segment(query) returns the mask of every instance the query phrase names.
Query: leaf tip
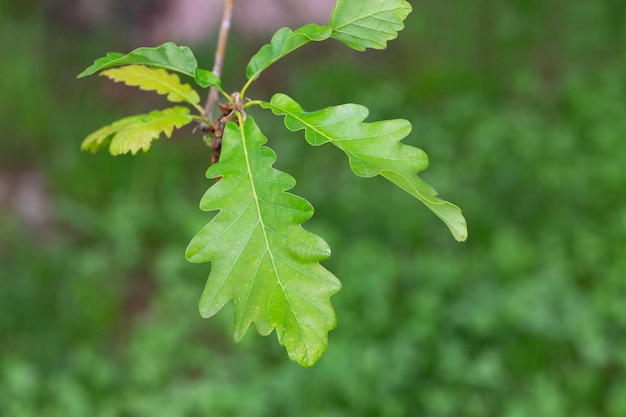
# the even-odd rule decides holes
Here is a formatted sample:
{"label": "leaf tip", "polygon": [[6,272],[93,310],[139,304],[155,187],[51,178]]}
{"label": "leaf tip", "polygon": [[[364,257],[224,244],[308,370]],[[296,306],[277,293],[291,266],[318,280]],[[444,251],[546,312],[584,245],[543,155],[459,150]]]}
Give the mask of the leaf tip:
{"label": "leaf tip", "polygon": [[455,232],[453,232],[453,236],[454,236],[456,241],[461,243],[466,241],[468,237],[467,225],[464,221],[462,228],[461,228]]}
{"label": "leaf tip", "polygon": [[457,206],[444,200],[446,207],[442,210],[434,210],[433,207],[429,207],[434,211],[436,215],[440,217],[448,227],[454,238],[458,242],[464,242],[467,240],[468,236],[467,222],[461,211],[461,209]]}

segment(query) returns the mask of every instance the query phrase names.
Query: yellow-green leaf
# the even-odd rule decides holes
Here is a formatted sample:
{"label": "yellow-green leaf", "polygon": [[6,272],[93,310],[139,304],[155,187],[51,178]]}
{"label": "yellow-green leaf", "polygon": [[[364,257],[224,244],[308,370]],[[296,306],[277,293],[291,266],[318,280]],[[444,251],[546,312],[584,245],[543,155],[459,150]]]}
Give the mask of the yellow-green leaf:
{"label": "yellow-green leaf", "polygon": [[147,151],[150,147],[153,140],[158,139],[162,132],[168,138],[170,138],[174,128],[179,128],[191,122],[194,118],[189,115],[189,108],[180,106],[161,110],[156,110],[146,114],[133,116],[121,119],[90,134],[82,143],[81,149],[94,152],[110,142],[109,149],[112,156],[131,152],[134,156],[140,150]]}
{"label": "yellow-green leaf", "polygon": [[101,75],[106,76],[116,82],[122,82],[130,86],[136,86],[145,91],[154,91],[158,94],[167,96],[167,100],[174,102],[186,102],[192,105],[196,105],[200,102],[200,98],[197,92],[188,84],[183,84],[177,75],[169,72],[163,69],[151,68],[144,65],[128,65],[120,67],[114,68],[103,71]]}

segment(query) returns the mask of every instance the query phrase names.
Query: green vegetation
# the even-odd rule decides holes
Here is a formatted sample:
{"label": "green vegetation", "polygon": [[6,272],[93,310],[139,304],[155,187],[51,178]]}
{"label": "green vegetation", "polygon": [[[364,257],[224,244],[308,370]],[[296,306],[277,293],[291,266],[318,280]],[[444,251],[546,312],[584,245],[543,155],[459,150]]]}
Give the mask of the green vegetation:
{"label": "green vegetation", "polygon": [[[211,262],[211,271],[199,303],[200,315],[211,318],[232,300],[234,309],[234,339],[241,340],[253,322],[260,335],[267,335],[275,331],[291,359],[306,367],[312,366],[327,348],[329,331],[336,327],[337,319],[329,298],[341,288],[339,280],[319,263],[330,257],[330,248],[322,238],[304,229],[301,225],[313,216],[313,205],[289,191],[297,184],[294,178],[274,167],[276,155],[249,111],[255,105],[284,117],[285,126],[292,131],[304,130],[306,140],[313,146],[331,143],[347,154],[352,172],[366,179],[380,175],[414,196],[441,218],[458,241],[467,239],[467,223],[458,207],[437,197],[434,189],[415,174],[428,167],[428,156],[420,149],[400,143],[411,132],[411,122],[401,119],[364,123],[370,111],[362,105],[346,104],[306,113],[296,101],[281,93],[274,94],[270,102],[247,98],[246,92],[263,71],[279,60],[310,42],[337,39],[356,50],[385,49],[388,41],[396,37],[412,7],[404,0],[337,0],[328,25],[308,24],[295,30],[281,28],[251,59],[246,69],[248,79],[239,91],[228,93],[221,88],[221,67],[216,67],[213,72],[199,68],[197,60],[190,48],[169,42],[156,47],[139,47],[127,54],[109,52],[79,74],[78,79],[99,72],[112,80],[165,96],[169,102],[187,104],[199,114],[190,115],[190,107],[179,106],[123,118],[88,135],[80,147],[94,152],[107,145],[112,155],[145,153],[162,133],[169,139],[173,131],[195,121],[203,133],[203,141],[212,148],[211,165],[205,176],[216,181],[202,197],[200,209],[217,213],[193,238],[186,250],[187,259],[196,263]],[[200,106],[200,97],[192,86],[182,82],[176,73],[184,74],[201,87],[211,87],[205,109]],[[216,61],[223,62],[227,29],[220,31]],[[230,28],[232,0],[226,2],[222,27]],[[214,119],[213,94],[227,99],[219,105],[219,116]]]}
{"label": "green vegetation", "polygon": [[[441,224],[418,208],[411,197],[382,181],[357,179],[344,167],[346,158],[330,149],[305,147],[301,136],[256,117],[279,157],[277,166],[300,179],[295,190],[314,204],[318,215],[306,225],[329,242],[335,253],[324,265],[343,278],[343,290],[332,299],[340,322],[330,336],[331,348],[314,368],[306,370],[284,359],[283,350],[271,340],[248,334],[239,345],[231,342],[232,310],[203,321],[193,307],[206,279],[205,271],[185,261],[182,249],[206,217],[192,203],[207,184],[203,176],[210,149],[198,151],[198,141],[179,138],[136,158],[80,154],[75,149],[84,135],[116,118],[154,108],[154,99],[110,89],[105,80],[84,81],[103,92],[100,102],[73,78],[97,51],[108,50],[111,39],[76,37],[22,12],[0,17],[0,48],[7,56],[0,81],[0,171],[17,173],[32,169],[40,173],[50,200],[51,218],[45,225],[31,225],[3,205],[0,211],[0,416],[40,416],[321,416],[367,415],[402,416],[623,416],[626,412],[626,210],[624,163],[626,159],[626,36],[621,1],[481,2],[461,1],[452,9],[435,0],[421,2],[406,22],[407,30],[384,52],[350,55],[343,49],[313,49],[319,61],[300,51],[260,79],[253,96],[270,98],[277,83],[307,110],[350,101],[367,104],[372,120],[407,116],[414,126],[409,143],[427,151],[433,163],[423,176],[462,207],[471,226],[471,239],[461,246],[441,232]],[[310,66],[298,66],[305,55]],[[328,189],[345,190],[341,197]]]}

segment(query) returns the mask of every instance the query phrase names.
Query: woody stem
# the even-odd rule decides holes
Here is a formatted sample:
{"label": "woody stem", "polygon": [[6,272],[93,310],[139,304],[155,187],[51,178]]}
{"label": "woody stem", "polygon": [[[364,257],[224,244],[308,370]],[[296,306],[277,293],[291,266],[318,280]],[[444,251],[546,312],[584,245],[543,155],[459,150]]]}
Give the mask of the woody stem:
{"label": "woody stem", "polygon": [[[214,65],[212,70],[213,74],[220,78],[222,70],[227,41],[232,19],[232,12],[234,0],[225,0],[225,5],[216,49]],[[216,88],[211,87],[205,107],[205,112],[208,119],[212,121],[213,119],[212,113],[215,105],[218,99],[218,92]]]}

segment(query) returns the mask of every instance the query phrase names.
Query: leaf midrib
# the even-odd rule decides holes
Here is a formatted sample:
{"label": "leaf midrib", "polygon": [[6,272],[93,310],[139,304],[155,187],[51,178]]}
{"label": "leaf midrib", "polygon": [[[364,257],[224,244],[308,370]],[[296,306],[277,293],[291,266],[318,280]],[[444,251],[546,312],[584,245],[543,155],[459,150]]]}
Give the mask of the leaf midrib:
{"label": "leaf midrib", "polygon": [[[242,115],[237,113],[238,125],[241,137],[248,179],[249,179],[252,193],[256,208],[259,221],[268,255],[271,261],[273,270],[274,270],[277,282],[288,304],[290,311],[298,324],[298,330],[300,334],[301,340],[305,340],[305,337],[297,315],[280,277],[273,252],[270,244],[260,206],[260,198],[257,193],[251,166],[246,133],[245,134],[244,121]],[[305,342],[305,345],[307,359],[309,356],[309,352]],[[272,295],[268,301],[268,306],[273,296],[274,290],[272,290]],[[257,274],[255,274],[254,278],[256,281]],[[259,260],[259,268],[261,262]],[[249,286],[252,288],[253,284]]]}
{"label": "leaf midrib", "polygon": [[270,103],[270,105],[281,110],[286,114],[303,124],[305,127],[305,133],[307,127],[314,132],[327,139],[327,141],[336,146],[346,153],[346,154],[350,155],[352,152],[347,151],[342,145],[340,139],[335,139],[329,136],[321,130],[316,128],[315,126],[307,122],[303,118],[299,117],[294,113],[285,108]]}
{"label": "leaf midrib", "polygon": [[[103,74],[117,82],[122,82],[127,85],[137,87],[145,91],[154,91],[160,95],[167,95],[167,99],[172,102],[187,102],[202,113],[202,108],[198,106],[199,98],[197,91],[192,88],[187,84],[184,84],[175,74],[167,73],[165,70],[161,69],[166,77],[169,76],[175,77],[175,82],[171,84],[149,72],[138,72],[134,75],[134,79],[126,79],[108,75],[106,70]],[[156,88],[146,87],[137,79],[141,80],[142,78],[157,84],[162,89]],[[139,64],[132,64],[149,70],[150,68],[145,65]],[[183,90],[185,86],[189,87],[188,91]],[[169,95],[174,95],[175,99],[171,99]],[[118,68],[114,68],[108,71],[114,71]]]}
{"label": "leaf midrib", "polygon": [[197,105],[199,101],[194,98],[199,98],[196,91],[192,89],[189,91],[185,91],[178,86],[183,87],[189,84],[184,84],[180,83],[180,79],[177,80],[179,84],[173,85],[174,84],[169,84],[161,79],[158,78],[151,75],[145,75],[146,78],[152,80],[160,85],[165,88],[165,92],[171,93],[172,91],[176,93],[182,100],[187,102],[193,105]]}

